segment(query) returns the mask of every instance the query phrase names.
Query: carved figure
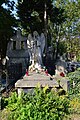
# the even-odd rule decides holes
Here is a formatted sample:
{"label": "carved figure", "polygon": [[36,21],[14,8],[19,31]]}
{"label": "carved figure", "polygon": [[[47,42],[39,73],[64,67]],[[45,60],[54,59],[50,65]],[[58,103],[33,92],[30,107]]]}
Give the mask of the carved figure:
{"label": "carved figure", "polygon": [[31,34],[28,35],[28,39],[27,42],[30,56],[30,61],[32,61],[32,66],[31,64],[30,69],[34,68],[32,69],[36,69],[40,70],[42,65],[43,65],[42,58],[43,53],[45,45],[45,37],[43,33],[42,32],[40,37],[37,31],[34,31],[33,34],[33,38]]}

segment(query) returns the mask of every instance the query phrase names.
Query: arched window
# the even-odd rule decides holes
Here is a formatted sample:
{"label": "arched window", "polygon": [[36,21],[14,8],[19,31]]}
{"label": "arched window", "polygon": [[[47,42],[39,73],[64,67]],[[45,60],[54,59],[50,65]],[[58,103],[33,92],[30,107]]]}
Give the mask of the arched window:
{"label": "arched window", "polygon": [[24,49],[24,41],[21,41],[21,49]]}
{"label": "arched window", "polygon": [[13,50],[16,50],[16,41],[13,41]]}

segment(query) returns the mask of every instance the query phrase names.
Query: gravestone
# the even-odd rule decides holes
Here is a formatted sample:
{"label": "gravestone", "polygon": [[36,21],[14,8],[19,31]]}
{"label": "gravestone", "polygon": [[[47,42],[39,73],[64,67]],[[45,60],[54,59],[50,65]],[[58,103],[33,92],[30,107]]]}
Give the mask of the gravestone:
{"label": "gravestone", "polygon": [[19,79],[19,77],[25,74],[27,65],[29,60],[29,56],[27,48],[27,38],[21,35],[21,31],[19,30],[18,29],[16,35],[11,38],[9,44],[8,42],[7,51],[7,55],[9,59],[7,63],[7,66],[9,75],[9,79],[13,79],[12,78],[14,75],[15,79]]}
{"label": "gravestone", "polygon": [[[30,63],[32,63],[30,67],[29,68],[41,70],[41,69],[43,65],[43,63],[42,58],[45,46],[45,38],[44,33],[42,33],[39,35],[37,31],[34,31],[33,34],[29,34],[28,37],[28,38],[21,35],[21,31],[18,29],[16,33],[17,34],[13,36],[10,40],[7,47],[7,52],[6,57],[7,55],[9,59],[7,63],[7,67],[8,69],[12,68],[12,69],[9,74],[11,73],[10,80],[11,78],[12,75],[13,77],[13,71],[15,74],[14,76],[18,75],[19,76],[17,73],[17,72],[21,74],[21,76],[25,74],[26,72],[27,67],[30,61]],[[21,72],[17,69],[15,69],[17,65],[18,63],[18,68],[22,69]],[[19,67],[20,64],[22,68]],[[8,71],[9,73],[9,70]]]}
{"label": "gravestone", "polygon": [[58,60],[57,59],[56,66],[56,74],[60,75],[61,71],[62,72],[66,74],[67,70],[66,71],[67,66],[66,62],[62,59]]}

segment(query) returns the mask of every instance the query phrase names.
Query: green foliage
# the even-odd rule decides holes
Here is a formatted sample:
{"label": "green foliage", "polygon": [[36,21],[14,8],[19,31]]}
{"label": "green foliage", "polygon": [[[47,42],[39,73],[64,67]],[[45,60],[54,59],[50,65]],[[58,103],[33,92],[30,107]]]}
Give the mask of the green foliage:
{"label": "green foliage", "polygon": [[77,61],[79,61],[80,63],[80,51],[79,49],[79,54],[77,56]]}
{"label": "green foliage", "polygon": [[8,99],[9,102],[7,108],[10,113],[9,112],[8,120],[62,120],[64,116],[67,116],[65,115],[69,114],[69,103],[68,99],[64,96],[57,96],[59,95],[53,92],[54,91],[49,91],[48,87],[46,85],[46,87],[42,89],[43,88],[37,88],[39,87],[35,88],[35,89],[33,93],[29,93],[25,94],[23,93],[19,96],[16,95],[16,93],[12,93],[14,94]]}
{"label": "green foliage", "polygon": [[[71,83],[69,94],[68,92],[69,96],[70,101],[71,100],[75,98],[76,96],[80,101],[80,69],[79,69],[74,72],[72,72],[68,74],[68,78],[70,79],[70,85]],[[73,85],[73,81],[74,81],[75,85]]]}
{"label": "green foliage", "polygon": [[[2,0],[4,1],[1,0],[0,3],[0,46],[1,58],[4,58],[6,54],[7,46],[8,41],[9,41],[11,36],[13,35],[13,30],[14,32],[13,27],[17,26],[16,25],[16,21],[12,13],[12,11],[14,7],[14,2],[11,2],[7,0]],[[7,9],[2,6],[3,4],[3,3],[7,5]]]}
{"label": "green foliage", "polygon": [[1,100],[1,109],[5,108],[8,104],[8,99],[4,97],[2,97]]}
{"label": "green foliage", "polygon": [[66,41],[67,51],[69,53],[71,53],[75,54],[77,61],[80,61],[80,48],[79,37],[76,38],[75,36],[74,38],[72,38]]}
{"label": "green foliage", "polygon": [[66,17],[67,15],[66,22],[64,24],[64,28],[66,28],[65,31],[65,35],[67,46],[67,52],[72,53],[74,53],[77,58],[78,62],[79,61],[79,57],[77,56],[80,56],[79,54],[80,52],[80,47],[79,38],[80,34],[79,36],[80,30],[80,26],[79,28],[80,21],[79,23],[80,13],[80,9],[79,11],[80,7],[79,8],[80,4],[80,1],[76,0],[77,1],[73,1],[67,0],[66,4],[65,5],[65,11]]}
{"label": "green foliage", "polygon": [[66,53],[66,48],[67,50],[66,46],[65,41],[61,41],[60,43],[59,41],[58,52],[61,57],[64,53]]}
{"label": "green foliage", "polygon": [[[80,16],[80,10],[78,9],[80,9],[79,5],[80,7],[80,2],[78,0],[74,1],[70,0],[65,1],[63,0],[58,0],[55,2],[53,2],[54,6],[59,10],[56,10],[60,13],[59,14],[58,13],[56,18],[56,15],[55,13],[54,16],[56,22],[53,22],[52,33],[53,31],[53,38],[59,41],[60,42],[62,40],[64,39],[62,38],[66,39],[66,44],[67,44],[66,48],[68,49],[65,49],[67,54],[67,52],[72,53],[74,53],[75,54],[78,61],[79,61],[80,55],[79,56],[80,52],[80,48],[79,39],[80,27],[79,28],[80,24],[79,20]],[[59,21],[57,25],[56,23],[57,21],[57,17],[58,17],[59,20],[58,21]],[[54,21],[53,17],[52,15],[52,20]],[[57,46],[58,48],[59,50],[59,46]],[[57,53],[59,52],[58,50]],[[59,23],[60,21],[60,25]],[[54,41],[53,42],[54,44]]]}
{"label": "green foliage", "polygon": [[74,98],[75,97],[79,98],[80,100],[80,82],[76,85],[75,86],[75,87],[70,89],[69,94],[70,99]]}
{"label": "green foliage", "polygon": [[78,82],[74,88],[71,88],[68,95],[70,95],[67,97],[69,97],[71,109],[71,113],[73,113],[80,114],[80,82]]}
{"label": "green foliage", "polygon": [[[36,31],[41,32],[44,28],[44,7],[45,1],[43,0],[30,0],[32,1],[26,0],[22,0],[24,1],[18,0],[17,10],[17,14],[20,20],[21,26],[29,32],[33,32],[34,30],[38,30]],[[46,0],[47,8],[47,19],[49,15],[50,16],[52,12],[53,7],[52,0],[48,1],[49,0]]]}
{"label": "green foliage", "polygon": [[74,113],[79,114],[80,114],[80,97],[76,96],[73,96],[70,100],[71,109],[71,113],[74,114]]}
{"label": "green foliage", "polygon": [[[68,91],[68,96],[70,101],[71,109],[71,113],[75,113],[80,114],[80,68],[79,68],[74,72],[72,72],[68,74],[68,76],[70,80],[72,85],[71,84],[70,91]],[[73,80],[75,84],[73,87]]]}
{"label": "green foliage", "polygon": [[74,81],[77,86],[78,81],[79,83],[80,81],[80,69],[79,67],[76,71],[72,72],[67,75],[69,78],[71,82],[72,84],[73,82]]}

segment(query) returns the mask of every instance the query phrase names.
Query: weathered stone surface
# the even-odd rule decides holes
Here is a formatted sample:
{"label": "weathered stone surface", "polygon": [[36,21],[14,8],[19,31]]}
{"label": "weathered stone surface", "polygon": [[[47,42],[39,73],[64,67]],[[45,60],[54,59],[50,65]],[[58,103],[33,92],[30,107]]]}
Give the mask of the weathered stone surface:
{"label": "weathered stone surface", "polygon": [[58,60],[56,63],[56,74],[59,75],[62,71],[63,73],[67,72],[66,69],[67,66],[65,61],[63,60]]}
{"label": "weathered stone surface", "polygon": [[63,78],[65,79],[60,79],[60,85],[65,91],[69,91],[70,89],[70,80],[69,82],[68,78]]}
{"label": "weathered stone surface", "polygon": [[45,79],[41,80],[42,79],[38,80],[26,80],[20,79],[22,80],[18,80],[15,84],[15,87],[18,88],[32,88],[36,87],[39,83],[41,87],[45,87],[47,85],[50,87],[58,87],[59,86],[57,82],[55,80],[49,81],[51,80],[43,80]]}
{"label": "weathered stone surface", "polygon": [[42,65],[43,67],[43,60],[42,59],[43,53],[45,46],[45,37],[44,33],[40,33],[42,34],[40,36],[37,31],[34,31],[33,34],[29,34],[28,37],[27,43],[29,51],[30,57],[30,61],[32,61],[32,65],[28,68],[31,70],[32,68],[32,70],[37,68],[39,71],[41,68]]}
{"label": "weathered stone surface", "polygon": [[[25,92],[26,91],[32,90],[32,88],[35,88],[38,84],[42,87],[45,87],[47,85],[51,88],[59,87],[59,83],[61,87],[66,91],[68,91],[70,88],[70,81],[67,79],[69,78],[57,76],[52,79],[54,80],[50,80],[50,76],[47,76],[44,72],[40,73],[33,72],[28,74],[30,75],[28,76],[25,75],[23,78],[23,79],[18,80],[15,84],[15,86],[18,90],[19,92],[22,91],[23,88]],[[58,79],[60,81],[58,84]]]}
{"label": "weathered stone surface", "polygon": [[[9,43],[8,42],[7,50],[7,54],[5,55],[7,55],[9,59],[7,63],[7,67],[8,69],[11,65],[11,68],[13,63],[15,67],[15,64],[19,64],[17,65],[21,64],[22,68],[20,69],[22,69],[22,73],[20,73],[16,68],[15,72],[13,71],[15,70],[11,71],[7,70],[10,72],[8,73],[12,72],[21,74],[25,74],[28,62],[29,62],[29,55],[27,47],[27,38],[21,35],[21,31],[19,30],[18,30],[16,35],[12,37]],[[18,68],[20,68],[19,66]]]}
{"label": "weathered stone surface", "polygon": [[38,84],[42,87],[45,87],[47,85],[52,88],[53,87],[58,87],[59,86],[56,80],[55,79],[51,80],[50,81],[50,77],[44,74],[40,74],[36,73],[32,74],[34,73],[30,73],[29,76],[24,76],[23,79],[18,80],[15,84],[15,87],[18,88],[24,88],[22,89],[27,88],[33,88],[37,86]]}

